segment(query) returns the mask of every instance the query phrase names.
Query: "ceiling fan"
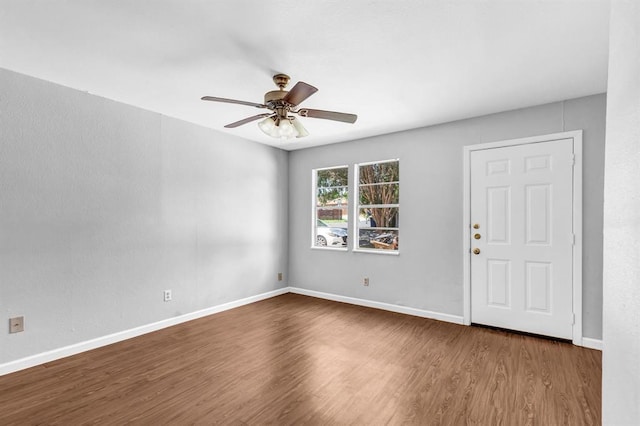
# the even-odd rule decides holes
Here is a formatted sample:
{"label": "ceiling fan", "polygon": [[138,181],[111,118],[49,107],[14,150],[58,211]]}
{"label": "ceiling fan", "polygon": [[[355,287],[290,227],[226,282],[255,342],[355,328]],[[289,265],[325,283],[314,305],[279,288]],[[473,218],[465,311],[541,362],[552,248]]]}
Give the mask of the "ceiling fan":
{"label": "ceiling fan", "polygon": [[338,121],[348,123],[354,123],[357,119],[357,115],[353,114],[297,107],[299,104],[319,90],[315,87],[300,81],[289,91],[284,90],[290,79],[289,75],[277,74],[273,76],[274,83],[278,86],[279,90],[270,91],[264,94],[264,104],[210,96],[203,96],[202,100],[245,105],[270,110],[269,112],[256,115],[225,125],[224,128],[234,128],[258,120],[263,119],[258,125],[263,132],[271,137],[288,139],[294,137],[303,137],[309,134],[297,118],[289,114],[296,114],[302,117],[317,118]]}

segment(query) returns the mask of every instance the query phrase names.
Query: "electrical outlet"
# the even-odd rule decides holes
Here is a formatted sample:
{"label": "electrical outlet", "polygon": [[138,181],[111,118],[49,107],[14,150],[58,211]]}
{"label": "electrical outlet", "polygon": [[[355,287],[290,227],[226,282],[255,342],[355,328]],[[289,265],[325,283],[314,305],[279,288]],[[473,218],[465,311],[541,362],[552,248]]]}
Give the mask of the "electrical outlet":
{"label": "electrical outlet", "polygon": [[369,278],[367,277],[366,276],[363,280],[363,285],[365,286],[369,286]]}
{"label": "electrical outlet", "polygon": [[24,317],[20,317],[10,318],[9,323],[10,321],[10,333],[14,333],[23,332],[24,330]]}
{"label": "electrical outlet", "polygon": [[278,281],[282,281],[283,279],[283,274],[284,273],[280,272],[278,274]]}
{"label": "electrical outlet", "polygon": [[172,291],[170,290],[164,290],[164,301],[167,302],[172,300]]}

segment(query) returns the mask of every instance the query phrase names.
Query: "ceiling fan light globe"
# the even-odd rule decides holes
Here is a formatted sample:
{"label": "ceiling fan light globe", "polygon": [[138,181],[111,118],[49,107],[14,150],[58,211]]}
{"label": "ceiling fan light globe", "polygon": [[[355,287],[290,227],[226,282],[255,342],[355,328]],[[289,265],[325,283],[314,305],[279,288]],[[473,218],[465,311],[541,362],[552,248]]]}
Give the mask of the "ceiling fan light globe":
{"label": "ceiling fan light globe", "polygon": [[278,127],[274,127],[274,128],[270,133],[269,135],[274,138],[282,138]]}
{"label": "ceiling fan light globe", "polygon": [[297,131],[293,124],[289,120],[283,119],[281,119],[278,128],[279,137],[286,139],[288,139],[297,136]]}
{"label": "ceiling fan light globe", "polygon": [[309,135],[308,131],[306,129],[299,120],[293,118],[292,123],[293,125],[296,130],[297,134],[296,137],[298,138],[305,137]]}
{"label": "ceiling fan light globe", "polygon": [[258,126],[262,132],[271,137],[282,139],[290,139],[296,137],[303,137],[308,135],[308,133],[301,123],[293,117],[283,118],[278,118],[268,117],[258,123]]}
{"label": "ceiling fan light globe", "polygon": [[259,127],[261,131],[270,136],[274,136],[271,134],[277,129],[275,121],[270,117],[268,117],[258,123],[258,127]]}

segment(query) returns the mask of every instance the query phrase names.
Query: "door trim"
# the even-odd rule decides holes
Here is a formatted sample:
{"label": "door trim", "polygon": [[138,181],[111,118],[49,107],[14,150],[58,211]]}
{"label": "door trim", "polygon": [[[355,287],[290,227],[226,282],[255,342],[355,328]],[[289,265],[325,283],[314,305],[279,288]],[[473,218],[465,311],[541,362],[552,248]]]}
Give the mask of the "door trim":
{"label": "door trim", "polygon": [[572,258],[573,263],[572,270],[573,304],[574,321],[573,328],[573,344],[583,347],[582,326],[582,130],[571,131],[509,140],[463,146],[463,222],[462,226],[463,242],[463,324],[471,326],[471,241],[470,237],[471,213],[471,179],[470,175],[471,153],[474,151],[545,142],[564,139],[573,139],[573,147],[575,160],[573,171],[573,233],[575,237]]}

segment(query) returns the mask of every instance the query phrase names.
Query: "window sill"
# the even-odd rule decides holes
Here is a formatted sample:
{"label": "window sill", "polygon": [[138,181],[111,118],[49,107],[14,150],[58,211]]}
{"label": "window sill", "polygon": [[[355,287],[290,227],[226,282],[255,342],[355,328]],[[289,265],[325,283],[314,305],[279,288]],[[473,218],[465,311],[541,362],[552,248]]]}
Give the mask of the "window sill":
{"label": "window sill", "polygon": [[368,253],[384,255],[397,256],[401,253],[397,250],[393,250],[371,249],[359,249],[357,248],[352,250],[355,253]]}
{"label": "window sill", "polygon": [[331,247],[315,246],[311,246],[312,251],[313,250],[332,251],[344,252],[348,251],[348,247]]}

